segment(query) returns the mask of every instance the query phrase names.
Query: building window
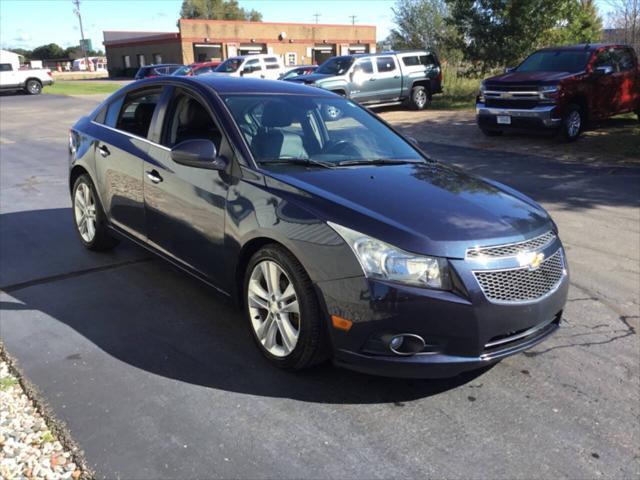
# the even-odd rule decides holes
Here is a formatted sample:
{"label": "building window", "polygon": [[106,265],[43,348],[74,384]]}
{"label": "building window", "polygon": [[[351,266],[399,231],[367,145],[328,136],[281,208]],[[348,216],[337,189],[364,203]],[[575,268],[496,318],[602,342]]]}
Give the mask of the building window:
{"label": "building window", "polygon": [[138,54],[137,56],[138,62],[138,66],[140,67],[144,67],[146,64],[145,54]]}
{"label": "building window", "polygon": [[286,59],[287,65],[296,65],[297,63],[297,53],[293,52],[288,52],[286,55]]}
{"label": "building window", "polygon": [[154,64],[161,64],[162,62],[162,55],[158,53],[154,53],[156,54],[153,54],[153,60]]}
{"label": "building window", "polygon": [[123,62],[124,68],[131,68],[131,59],[130,55],[124,55],[123,58]]}

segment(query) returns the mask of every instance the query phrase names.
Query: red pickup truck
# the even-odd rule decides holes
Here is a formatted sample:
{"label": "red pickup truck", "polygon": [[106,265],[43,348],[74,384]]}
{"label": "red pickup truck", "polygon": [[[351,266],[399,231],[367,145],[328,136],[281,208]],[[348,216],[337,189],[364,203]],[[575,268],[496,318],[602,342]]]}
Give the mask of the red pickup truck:
{"label": "red pickup truck", "polygon": [[623,113],[634,112],[640,117],[640,68],[636,54],[630,46],[611,44],[587,44],[542,49],[533,53],[517,67],[506,69],[504,74],[486,79],[482,82],[476,105],[477,122],[480,129],[488,136],[500,135],[505,129],[543,129],[559,131],[567,141],[575,140],[590,121]]}

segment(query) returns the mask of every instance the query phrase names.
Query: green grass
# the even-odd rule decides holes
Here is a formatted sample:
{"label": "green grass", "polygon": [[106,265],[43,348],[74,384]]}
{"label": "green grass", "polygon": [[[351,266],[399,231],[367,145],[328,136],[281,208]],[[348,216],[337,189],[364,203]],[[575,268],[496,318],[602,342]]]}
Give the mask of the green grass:
{"label": "green grass", "polygon": [[466,110],[475,108],[475,99],[479,89],[481,78],[471,78],[461,75],[457,68],[453,66],[443,65],[443,94],[434,95],[430,109],[457,110]]}
{"label": "green grass", "polygon": [[7,390],[12,387],[18,384],[18,380],[12,377],[2,377],[4,378],[0,378],[0,390]]}
{"label": "green grass", "polygon": [[122,84],[93,81],[59,81],[50,86],[45,86],[43,89],[43,93],[47,94],[68,95],[81,95],[104,94],[110,94],[122,87]]}

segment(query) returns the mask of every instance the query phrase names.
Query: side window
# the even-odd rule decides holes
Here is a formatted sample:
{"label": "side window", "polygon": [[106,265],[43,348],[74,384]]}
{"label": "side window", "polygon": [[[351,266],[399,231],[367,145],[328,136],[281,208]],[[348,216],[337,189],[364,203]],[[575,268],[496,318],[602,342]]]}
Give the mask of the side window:
{"label": "side window", "polygon": [[170,104],[166,118],[161,143],[168,148],[172,148],[173,146],[186,140],[197,139],[207,139],[212,141],[219,151],[222,138],[221,132],[208,111],[196,98],[183,89],[176,89]]}
{"label": "side window", "polygon": [[195,76],[196,75],[200,75],[205,74],[212,72],[212,68],[209,66],[205,66],[207,67],[202,67],[194,71]]}
{"label": "side window", "polygon": [[254,59],[247,61],[244,67],[244,68],[248,68],[254,71],[262,70],[262,67],[259,60],[257,59]]}
{"label": "side window", "polygon": [[148,137],[147,136],[155,108],[160,96],[160,90],[129,93],[124,100],[115,128],[138,136],[144,138]]}
{"label": "side window", "polygon": [[372,74],[373,72],[373,68],[372,63],[370,59],[368,59],[360,62],[356,64],[355,71],[358,71],[367,74]]}
{"label": "side window", "polygon": [[593,69],[600,67],[608,66],[615,67],[611,53],[609,50],[605,50],[597,54],[596,58],[593,64]]}
{"label": "side window", "polygon": [[0,64],[0,71],[12,71],[12,65],[9,63],[4,63]]}
{"label": "side window", "polygon": [[420,63],[425,66],[428,67],[432,67],[436,65],[436,61],[433,55],[421,55],[420,58]]}
{"label": "side window", "polygon": [[408,67],[413,66],[417,66],[421,63],[418,56],[407,56],[402,58],[402,61],[404,65]]}
{"label": "side window", "polygon": [[108,107],[109,106],[105,106],[97,113],[93,120],[93,121],[97,123],[104,124]]}
{"label": "side window", "polygon": [[264,64],[265,62],[266,69],[279,69],[278,59],[275,57],[265,57],[264,60]]}
{"label": "side window", "polygon": [[625,48],[618,48],[614,50],[613,55],[617,62],[619,71],[626,71],[633,70],[635,66],[634,63],[634,58],[630,50]]}
{"label": "side window", "polygon": [[377,57],[376,61],[377,67],[379,73],[389,72],[396,69],[395,60],[391,57]]}

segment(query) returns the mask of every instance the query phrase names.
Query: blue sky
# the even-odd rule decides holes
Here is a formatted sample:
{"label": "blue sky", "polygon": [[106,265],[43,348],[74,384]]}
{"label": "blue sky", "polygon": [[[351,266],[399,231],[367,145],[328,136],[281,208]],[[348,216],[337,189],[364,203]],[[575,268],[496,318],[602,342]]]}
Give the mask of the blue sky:
{"label": "blue sky", "polygon": [[[29,48],[52,42],[65,47],[79,44],[80,35],[77,20],[71,0],[0,0],[0,46],[4,48],[20,47]],[[349,15],[357,15],[357,23],[377,25],[377,39],[384,39],[393,25],[391,7],[396,3],[392,0],[239,0],[240,5],[248,9],[252,8],[262,12],[264,21],[301,22],[314,22],[313,13],[320,13],[319,23],[350,23]],[[94,48],[102,48],[102,30],[177,31],[176,23],[182,0],[82,0],[81,6],[85,36],[92,39]],[[606,0],[599,0],[598,4],[602,11],[607,8]]]}

